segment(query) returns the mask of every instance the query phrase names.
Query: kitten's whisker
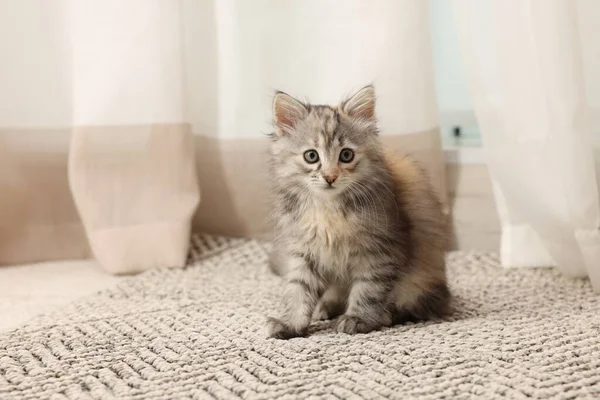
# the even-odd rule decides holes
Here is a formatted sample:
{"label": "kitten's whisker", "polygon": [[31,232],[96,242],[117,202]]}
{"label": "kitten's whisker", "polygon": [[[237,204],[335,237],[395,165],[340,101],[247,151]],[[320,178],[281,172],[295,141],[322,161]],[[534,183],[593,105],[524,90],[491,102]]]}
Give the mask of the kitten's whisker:
{"label": "kitten's whisker", "polygon": [[391,196],[396,210],[396,214],[399,215],[399,210],[397,201],[396,194],[391,191],[389,187],[384,183],[386,182],[381,182],[379,179],[379,183],[380,182],[382,187],[386,189],[387,191]]}
{"label": "kitten's whisker", "polygon": [[361,220],[365,215],[369,216],[369,214],[367,214],[368,210],[361,204],[361,200],[363,196],[360,192],[350,185],[349,184],[348,189],[351,193],[356,195],[358,197],[358,201],[361,206],[360,208],[357,204],[354,196],[352,196],[352,200],[354,204],[356,210],[360,210],[361,214]]}
{"label": "kitten's whisker", "polygon": [[[376,208],[374,199],[377,198],[378,201],[381,206],[382,211],[385,218],[385,223],[386,229],[389,228],[389,222],[385,206],[381,198],[376,192],[370,191],[368,187],[360,182],[357,181],[353,183],[355,183],[373,200],[373,207],[374,205],[376,212],[377,210],[377,206]],[[376,214],[379,215],[379,213]]]}
{"label": "kitten's whisker", "polygon": [[[380,220],[380,212],[379,207],[377,207],[375,203],[374,198],[369,192],[367,188],[361,185],[357,182],[352,182],[356,184],[356,191],[360,196],[360,198],[366,201],[365,206],[370,206],[370,209],[364,209],[363,212],[367,214],[367,216],[371,217],[375,220]],[[387,231],[389,225],[389,221],[388,221],[385,208],[380,211],[384,211],[385,225]],[[383,205],[380,199],[379,200],[380,204]]]}

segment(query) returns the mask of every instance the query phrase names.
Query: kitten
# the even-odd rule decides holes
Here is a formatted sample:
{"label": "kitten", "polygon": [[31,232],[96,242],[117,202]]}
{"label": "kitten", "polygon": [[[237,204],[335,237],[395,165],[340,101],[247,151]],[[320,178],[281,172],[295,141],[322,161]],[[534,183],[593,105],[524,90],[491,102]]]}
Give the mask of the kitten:
{"label": "kitten", "polygon": [[335,326],[338,333],[365,333],[396,323],[444,316],[448,309],[451,294],[447,288],[444,257],[447,241],[446,219],[440,203],[424,172],[408,159],[385,154],[379,141],[375,115],[375,87],[366,86],[339,106],[310,105],[303,103],[282,92],[276,92],[273,104],[275,132],[272,136],[271,159],[272,192],[274,199],[275,236],[270,262],[271,270],[280,275],[286,275],[285,310],[281,319],[269,318],[269,337],[284,339],[306,335],[311,319],[331,319],[339,316]]}

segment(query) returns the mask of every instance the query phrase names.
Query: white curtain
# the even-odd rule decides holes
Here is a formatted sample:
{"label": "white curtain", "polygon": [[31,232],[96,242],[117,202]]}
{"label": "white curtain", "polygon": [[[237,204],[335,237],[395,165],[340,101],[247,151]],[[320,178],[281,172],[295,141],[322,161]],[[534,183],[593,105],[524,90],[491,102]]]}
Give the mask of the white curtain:
{"label": "white curtain", "polygon": [[600,211],[592,132],[597,120],[600,90],[600,62],[597,30],[600,13],[600,3],[595,0],[455,0],[455,16],[478,121],[481,129],[502,226],[501,257],[505,266],[556,266],[566,275],[576,277],[589,276],[595,289],[600,292]]}
{"label": "white curtain", "polygon": [[434,94],[428,3],[421,0],[310,0],[306,1],[258,0],[0,0],[0,207],[0,263],[79,257],[92,253],[109,272],[136,272],[154,266],[178,266],[184,263],[191,228],[214,233],[260,237],[269,237],[265,133],[270,132],[271,95],[276,88],[317,103],[336,103],[352,91],[368,83],[375,83],[380,98],[377,111],[386,145],[413,154],[429,168],[436,187],[445,198],[444,172]]}

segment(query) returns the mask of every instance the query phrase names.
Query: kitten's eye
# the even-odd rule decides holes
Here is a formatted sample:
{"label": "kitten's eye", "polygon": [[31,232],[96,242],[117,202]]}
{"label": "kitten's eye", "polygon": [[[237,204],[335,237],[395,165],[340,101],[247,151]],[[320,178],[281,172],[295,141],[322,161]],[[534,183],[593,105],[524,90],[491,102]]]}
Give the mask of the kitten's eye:
{"label": "kitten's eye", "polygon": [[346,163],[350,163],[354,158],[354,151],[350,149],[343,149],[340,154],[339,159],[342,162]]}
{"label": "kitten's eye", "polygon": [[313,164],[319,161],[319,156],[317,151],[315,150],[309,150],[304,153],[304,158],[307,163]]}

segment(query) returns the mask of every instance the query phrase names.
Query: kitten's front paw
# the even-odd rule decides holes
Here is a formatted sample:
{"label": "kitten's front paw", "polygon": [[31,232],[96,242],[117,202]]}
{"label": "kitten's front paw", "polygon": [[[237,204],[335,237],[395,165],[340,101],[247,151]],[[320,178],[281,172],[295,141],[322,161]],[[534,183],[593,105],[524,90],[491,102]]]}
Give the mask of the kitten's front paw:
{"label": "kitten's front paw", "polygon": [[268,318],[267,324],[268,330],[268,337],[271,338],[280,339],[284,340],[296,337],[301,337],[306,335],[306,330],[298,331],[293,328],[282,321],[278,319],[274,318]]}
{"label": "kitten's front paw", "polygon": [[335,329],[339,333],[353,334],[358,333],[368,333],[380,327],[373,324],[369,324],[359,317],[348,315],[342,315],[337,321]]}

